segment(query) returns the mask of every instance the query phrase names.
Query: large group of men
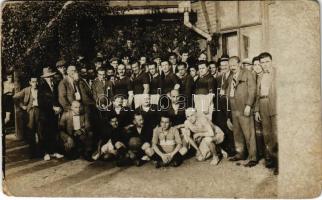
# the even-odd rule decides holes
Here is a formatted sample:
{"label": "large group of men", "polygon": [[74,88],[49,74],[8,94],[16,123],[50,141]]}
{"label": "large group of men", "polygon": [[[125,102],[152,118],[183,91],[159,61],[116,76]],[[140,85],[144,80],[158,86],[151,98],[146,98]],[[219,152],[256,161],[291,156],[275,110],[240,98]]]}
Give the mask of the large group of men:
{"label": "large group of men", "polygon": [[194,157],[199,161],[211,160],[209,164],[218,165],[222,159],[226,158],[233,162],[247,160],[245,167],[252,167],[258,164],[259,160],[265,158],[265,167],[273,169],[274,173],[278,174],[277,149],[275,75],[271,55],[265,52],[250,60],[246,59],[242,61],[236,56],[223,56],[216,62],[208,62],[207,55],[202,52],[195,63],[191,64],[188,51],[180,54],[170,53],[168,58],[142,56],[135,58],[125,54],[122,58],[112,58],[107,61],[99,52],[91,67],[80,62],[68,63],[60,59],[55,67],[44,67],[41,76],[30,75],[29,86],[14,94],[13,100],[27,113],[26,126],[31,157],[41,157],[45,160],[65,157],[69,159],[83,158],[92,162],[99,160],[114,161],[117,166],[132,165],[140,166],[152,160],[156,167],[178,166],[186,159]]}

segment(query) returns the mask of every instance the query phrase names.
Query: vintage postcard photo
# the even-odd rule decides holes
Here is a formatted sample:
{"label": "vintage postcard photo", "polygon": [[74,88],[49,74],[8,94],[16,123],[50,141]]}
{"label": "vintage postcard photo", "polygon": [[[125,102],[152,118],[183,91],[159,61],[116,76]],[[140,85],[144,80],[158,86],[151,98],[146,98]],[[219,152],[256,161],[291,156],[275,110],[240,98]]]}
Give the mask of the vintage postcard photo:
{"label": "vintage postcard photo", "polygon": [[58,1],[8,1],[1,3],[1,50],[2,186],[4,195],[18,197],[92,197],[233,198],[312,198],[320,196],[322,187],[322,154],[320,40],[320,5],[318,1],[308,0],[219,1],[203,0],[156,1],[152,0]]}

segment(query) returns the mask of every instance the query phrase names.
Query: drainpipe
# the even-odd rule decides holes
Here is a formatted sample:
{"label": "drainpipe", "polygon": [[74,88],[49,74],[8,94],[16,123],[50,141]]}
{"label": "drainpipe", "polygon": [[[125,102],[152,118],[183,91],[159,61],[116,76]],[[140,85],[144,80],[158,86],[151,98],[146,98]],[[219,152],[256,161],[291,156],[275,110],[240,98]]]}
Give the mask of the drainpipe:
{"label": "drainpipe", "polygon": [[209,42],[212,40],[212,36],[208,33],[204,31],[193,25],[190,21],[189,12],[185,11],[184,14],[184,25],[193,30],[197,33],[203,37],[207,39],[208,43]]}

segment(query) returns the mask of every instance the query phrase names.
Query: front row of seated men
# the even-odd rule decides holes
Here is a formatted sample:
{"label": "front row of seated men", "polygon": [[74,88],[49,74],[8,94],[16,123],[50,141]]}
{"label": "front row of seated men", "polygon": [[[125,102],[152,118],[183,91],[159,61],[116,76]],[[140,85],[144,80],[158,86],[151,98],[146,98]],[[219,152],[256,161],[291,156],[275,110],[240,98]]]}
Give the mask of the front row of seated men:
{"label": "front row of seated men", "polygon": [[116,113],[109,111],[109,115],[107,119],[107,126],[100,131],[97,142],[93,140],[93,134],[89,117],[82,111],[80,102],[72,101],[71,110],[63,114],[59,123],[60,133],[64,148],[64,153],[67,158],[74,159],[81,156],[88,160],[99,160],[97,159],[107,160],[114,159],[117,166],[134,165],[139,166],[151,160],[155,165],[156,168],[168,166],[178,167],[185,159],[195,155],[197,160],[202,161],[212,158],[211,164],[216,165],[219,163],[223,156],[224,151],[221,150],[220,145],[224,138],[224,133],[208,119],[204,116],[199,115],[194,108],[189,108],[184,111],[186,118],[183,124],[172,126],[172,117],[165,111],[155,111],[158,124],[154,127],[144,122],[150,122],[150,119],[144,118],[145,115],[141,112],[135,111],[133,115],[129,115],[133,121],[128,125],[124,126],[120,126],[122,118]]}

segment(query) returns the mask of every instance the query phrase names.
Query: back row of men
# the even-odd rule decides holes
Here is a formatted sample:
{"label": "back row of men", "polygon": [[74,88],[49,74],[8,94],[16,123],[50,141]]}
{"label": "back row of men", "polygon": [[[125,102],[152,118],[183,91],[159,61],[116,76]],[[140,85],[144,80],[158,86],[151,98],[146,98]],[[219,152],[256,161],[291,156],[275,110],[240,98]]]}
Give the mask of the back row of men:
{"label": "back row of men", "polygon": [[[187,55],[178,63],[170,56],[169,60],[146,63],[141,60],[130,63],[127,58],[123,58],[120,65],[117,59],[111,59],[109,68],[102,67],[99,63],[95,64],[96,68],[88,69],[84,66],[67,65],[64,61],[57,62],[56,66],[59,73],[54,72],[50,67],[45,67],[40,80],[32,75],[30,79],[30,86],[15,94],[14,99],[28,115],[27,126],[32,155],[39,154],[44,155],[44,159],[48,160],[52,157],[60,157],[64,154],[69,157],[82,155],[89,160],[101,158],[103,153],[107,159],[112,155],[117,156],[119,163],[127,163],[131,160],[138,164],[150,159],[157,160],[157,166],[172,163],[173,159],[176,167],[181,162],[183,157],[192,154],[191,149],[195,149],[198,160],[204,160],[212,155],[214,165],[218,163],[223,155],[228,154],[230,161],[249,160],[246,166],[251,167],[256,165],[260,157],[265,155],[266,166],[274,169],[277,173],[277,151],[275,76],[275,71],[272,65],[272,56],[268,53],[262,53],[251,62],[246,60],[241,63],[239,58],[235,56],[229,58],[221,57],[218,68],[215,62],[208,62],[201,55],[196,66],[189,66],[187,62]],[[56,140],[58,132],[60,137],[61,145]],[[94,79],[91,75],[95,71],[97,75]],[[263,129],[258,126],[260,121]]]}

